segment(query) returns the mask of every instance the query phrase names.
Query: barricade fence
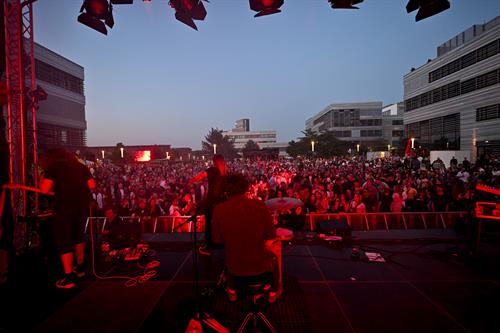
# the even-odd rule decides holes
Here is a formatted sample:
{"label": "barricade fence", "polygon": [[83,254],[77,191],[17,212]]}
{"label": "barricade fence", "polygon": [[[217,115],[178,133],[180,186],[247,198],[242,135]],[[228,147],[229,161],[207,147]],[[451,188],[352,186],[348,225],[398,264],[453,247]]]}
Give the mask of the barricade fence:
{"label": "barricade fence", "polygon": [[[313,213],[305,215],[304,231],[316,231],[316,224],[320,221],[346,221],[352,231],[386,230],[396,230],[419,229],[423,230],[432,229],[443,229],[454,228],[456,221],[467,217],[468,212],[402,212],[400,213],[348,213],[326,214],[317,214]],[[191,216],[160,216],[156,217],[147,216],[143,217],[120,217],[124,223],[139,223],[142,233],[158,233],[191,232],[195,224],[191,221],[187,221]],[[104,232],[108,229],[109,221],[104,217],[93,217],[87,219],[85,230],[88,234],[90,220],[93,221],[94,230],[98,235]],[[205,227],[205,221],[204,216],[198,216],[197,225],[197,232],[203,232]]]}
{"label": "barricade fence", "polygon": [[[194,227],[193,221],[188,221],[191,216],[159,216],[157,217],[145,216],[143,217],[121,217],[122,222],[126,224],[131,223],[140,225],[140,229],[142,233],[161,233],[184,232],[191,232]],[[110,221],[104,217],[88,217],[85,228],[85,232],[89,233],[89,223],[92,219],[95,234],[100,234],[108,230]],[[197,216],[197,232],[203,232],[204,230],[205,221],[204,216]]]}

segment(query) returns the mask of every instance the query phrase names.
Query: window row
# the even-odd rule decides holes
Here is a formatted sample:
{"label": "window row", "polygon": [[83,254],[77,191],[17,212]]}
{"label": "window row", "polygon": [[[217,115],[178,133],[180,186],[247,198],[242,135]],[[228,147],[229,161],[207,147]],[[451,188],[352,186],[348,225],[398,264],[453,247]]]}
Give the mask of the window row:
{"label": "window row", "polygon": [[38,79],[76,93],[82,95],[84,94],[83,80],[68,73],[44,62],[35,58],[35,77]]}
{"label": "window row", "polygon": [[432,104],[477,90],[485,88],[500,83],[500,68],[470,79],[463,81],[455,81],[409,99],[405,100],[405,111],[407,112]]}
{"label": "window row", "polygon": [[364,119],[360,120],[360,126],[381,126],[382,124],[382,119]]}
{"label": "window row", "polygon": [[448,149],[454,148],[459,150],[460,146],[460,116],[459,112],[454,114],[442,117],[438,117],[405,125],[406,137],[409,138],[416,138],[419,144],[424,144],[428,147]]}
{"label": "window row", "polygon": [[457,59],[429,73],[429,82],[433,82],[467,67],[500,53],[500,39],[498,39]]}
{"label": "window row", "polygon": [[476,109],[476,121],[483,121],[496,119],[500,119],[500,104],[495,104],[497,105],[492,105],[483,107]]}
{"label": "window row", "polygon": [[382,130],[361,130],[360,132],[360,136],[363,137],[381,137],[382,135]]}

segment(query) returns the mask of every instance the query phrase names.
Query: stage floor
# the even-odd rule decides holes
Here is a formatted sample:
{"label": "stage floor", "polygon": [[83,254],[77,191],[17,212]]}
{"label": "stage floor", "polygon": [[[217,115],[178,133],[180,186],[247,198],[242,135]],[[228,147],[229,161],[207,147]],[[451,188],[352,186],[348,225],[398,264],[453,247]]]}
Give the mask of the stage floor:
{"label": "stage floor", "polygon": [[[500,263],[497,244],[485,244],[482,248],[484,255],[474,260],[464,256],[463,242],[450,233],[426,238],[419,235],[398,241],[388,239],[402,236],[386,233],[356,236],[351,246],[310,239],[296,240],[283,246],[284,293],[275,304],[263,304],[263,311],[278,332],[500,332],[500,321],[497,317],[500,297]],[[125,280],[97,280],[89,273],[72,291],[56,290],[50,263],[40,261],[37,255],[23,257],[17,263],[16,278],[7,285],[1,286],[0,332],[184,332],[193,310],[194,296],[192,255],[187,235],[149,237],[150,242],[158,253],[151,259],[159,260],[158,275],[147,282],[131,287],[125,287]],[[199,270],[205,310],[231,331],[235,332],[247,309],[246,301],[228,302],[222,289],[215,286],[223,266],[223,251],[218,250],[210,257],[199,256]],[[139,275],[143,271],[136,262],[105,263],[99,258],[96,268],[100,275]],[[386,262],[370,262],[364,252],[378,252]],[[358,260],[351,259],[352,246],[359,248],[362,254]]]}

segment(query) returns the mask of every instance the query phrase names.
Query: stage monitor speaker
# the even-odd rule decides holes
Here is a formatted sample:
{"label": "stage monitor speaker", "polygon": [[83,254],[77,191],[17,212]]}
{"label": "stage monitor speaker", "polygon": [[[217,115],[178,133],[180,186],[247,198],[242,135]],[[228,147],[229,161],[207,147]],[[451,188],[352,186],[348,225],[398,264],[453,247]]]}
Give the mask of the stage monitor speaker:
{"label": "stage monitor speaker", "polygon": [[332,235],[342,236],[344,238],[350,238],[351,234],[351,230],[348,223],[346,219],[341,219],[337,220],[321,220],[317,222],[316,227],[316,232],[321,233]]}

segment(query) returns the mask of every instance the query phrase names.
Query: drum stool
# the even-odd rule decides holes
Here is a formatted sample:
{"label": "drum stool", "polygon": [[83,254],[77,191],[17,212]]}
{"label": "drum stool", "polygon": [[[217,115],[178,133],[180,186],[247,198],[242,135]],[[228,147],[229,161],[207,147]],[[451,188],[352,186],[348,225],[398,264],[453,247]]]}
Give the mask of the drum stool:
{"label": "drum stool", "polygon": [[237,331],[239,333],[244,333],[250,323],[252,328],[251,332],[254,333],[261,332],[258,328],[259,320],[264,324],[271,333],[277,333],[277,332],[259,308],[259,301],[267,296],[271,289],[272,273],[264,273],[259,275],[250,277],[234,277],[234,279],[238,292],[246,296],[250,304],[250,312],[248,312]]}

